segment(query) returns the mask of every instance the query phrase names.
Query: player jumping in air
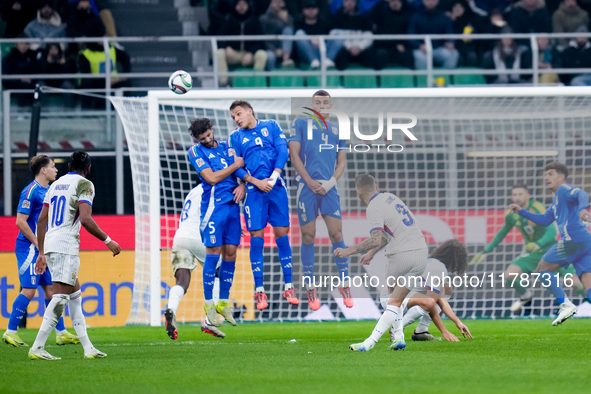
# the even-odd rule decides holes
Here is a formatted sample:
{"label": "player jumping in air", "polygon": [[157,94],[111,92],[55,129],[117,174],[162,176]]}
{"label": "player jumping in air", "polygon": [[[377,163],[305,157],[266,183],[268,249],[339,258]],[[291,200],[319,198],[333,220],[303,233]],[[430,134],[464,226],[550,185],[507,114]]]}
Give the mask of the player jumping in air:
{"label": "player jumping in air", "polygon": [[591,215],[587,210],[589,203],[589,194],[585,191],[565,182],[568,176],[568,169],[563,163],[553,162],[544,166],[544,179],[547,187],[555,193],[552,203],[547,211],[543,214],[535,214],[523,208],[517,204],[510,204],[510,210],[531,221],[544,226],[548,226],[556,220],[561,239],[546,252],[539,263],[536,271],[540,273],[544,283],[560,304],[559,314],[552,324],[557,326],[576,313],[577,308],[566,296],[564,291],[560,285],[558,278],[554,273],[560,268],[565,268],[572,263],[585,289],[587,297],[591,297],[591,234],[585,222],[591,221]]}
{"label": "player jumping in air", "polygon": [[[209,119],[205,118],[192,120],[189,130],[198,143],[189,149],[188,157],[190,161],[198,173],[203,185],[200,225],[201,237],[206,248],[206,253],[203,269],[203,282],[205,302],[205,309],[208,321],[215,326],[219,327],[222,323],[218,315],[219,312],[231,325],[236,325],[233,315],[233,309],[229,303],[229,295],[233,280],[235,269],[237,248],[240,243],[241,234],[240,213],[239,203],[244,196],[244,185],[239,185],[235,176],[242,178],[247,174],[242,168],[244,162],[241,157],[229,155],[226,143],[215,140],[213,128]],[[222,262],[220,268],[220,299],[216,306],[213,300],[213,290],[215,281],[216,267],[221,254]],[[191,274],[185,271],[180,275]]]}
{"label": "player jumping in air", "polygon": [[370,336],[363,342],[350,345],[350,349],[354,351],[368,351],[372,349],[380,338],[390,327],[394,325],[394,337],[389,349],[398,350],[406,348],[402,324],[403,312],[402,304],[416,280],[420,278],[425,269],[428,256],[428,248],[423,234],[410,210],[398,197],[390,193],[378,193],[375,178],[368,174],[362,174],[355,178],[357,195],[367,206],[366,217],[371,226],[369,238],[357,245],[334,251],[335,256],[342,258],[358,253],[365,253],[360,260],[361,265],[369,264],[379,250],[385,247],[385,254],[388,259],[387,272],[388,282],[391,292],[387,307]]}
{"label": "player jumping in air", "polygon": [[[323,216],[334,251],[338,248],[346,248],[343,239],[340,200],[336,185],[337,181],[344,172],[346,165],[346,150],[337,151],[337,147],[345,147],[346,140],[339,140],[338,126],[332,122],[318,124],[312,121],[312,139],[308,139],[308,121],[313,118],[299,118],[294,121],[291,130],[290,145],[290,158],[298,174],[295,179],[298,183],[297,192],[297,209],[302,238],[301,251],[301,257],[303,272],[303,279],[307,286],[308,304],[312,310],[318,310],[321,305],[316,288],[313,284],[315,253],[314,245],[316,232],[316,219],[319,213]],[[337,288],[343,297],[344,304],[349,308],[353,307],[353,300],[350,290],[348,266],[348,259],[335,257],[342,285]],[[327,120],[329,114],[322,111],[332,107],[331,96],[324,90],[319,90],[312,95],[312,108]],[[331,145],[335,148],[319,150],[321,145],[327,146]]]}
{"label": "player jumping in air", "polygon": [[94,347],[87,334],[85,319],[83,314],[80,284],[78,278],[78,271],[80,267],[79,248],[80,242],[79,237],[81,224],[92,235],[105,243],[114,256],[121,252],[120,246],[101,230],[92,217],[92,205],[95,194],[93,183],[86,178],[91,168],[91,160],[86,152],[77,151],[72,154],[68,165],[70,172],[52,184],[45,196],[38,222],[38,244],[39,254],[35,268],[36,273],[43,274],[48,267],[53,277],[54,294],[44,314],[43,320],[34,343],[28,354],[30,359],[56,360],[61,358],[52,356],[44,348],[49,334],[56,325],[65,308],[69,303],[69,311],[76,332],[84,350],[84,358],[103,358],[108,356]]}
{"label": "player jumping in air", "polygon": [[[171,257],[174,275],[177,283],[169,290],[168,308],[164,311],[166,332],[173,341],[178,338],[178,330],[176,320],[176,315],[179,304],[190,285],[192,271],[196,268],[195,259],[203,266],[206,256],[206,248],[201,238],[200,230],[201,203],[204,185],[200,184],[190,191],[184,201],[179,226],[174,235]],[[214,336],[224,338],[225,334],[209,321],[206,316],[202,323],[201,330]]]}
{"label": "player jumping in air", "polygon": [[[38,255],[36,230],[38,218],[43,206],[43,200],[48,189],[49,182],[55,181],[58,171],[53,160],[48,155],[37,155],[30,160],[30,167],[36,179],[21,191],[17,212],[16,224],[20,231],[17,237],[15,249],[18,265],[20,282],[22,289],[20,293],[14,301],[7,329],[3,335],[3,341],[16,347],[29,346],[18,337],[17,330],[31,300],[34,296],[38,286],[43,287],[45,298],[45,307],[50,303],[53,293],[51,274],[48,270],[42,275],[37,275],[33,269]],[[78,337],[66,331],[62,316],[56,324],[56,343],[59,345],[79,343]]]}
{"label": "player jumping in air", "polygon": [[[473,339],[469,330],[454,313],[446,298],[452,293],[452,289],[448,282],[444,282],[443,278],[449,275],[461,275],[465,273],[467,264],[467,253],[466,246],[459,240],[453,239],[445,242],[432,251],[426,265],[426,269],[422,276],[424,280],[423,285],[413,288],[404,301],[402,306],[405,311],[403,319],[403,328],[419,320],[419,324],[412,334],[413,341],[440,341],[441,339],[434,336],[428,332],[429,325],[433,321],[446,340],[457,342],[457,337],[448,331],[438,313],[443,312],[449,319],[453,321],[464,337]],[[394,340],[394,334],[391,328],[391,339]]]}
{"label": "player jumping in air", "polygon": [[268,222],[273,227],[285,284],[283,296],[290,304],[298,305],[299,301],[292,283],[292,253],[288,234],[290,225],[289,208],[289,201],[286,184],[282,172],[289,156],[286,138],[281,128],[275,120],[256,119],[252,107],[247,101],[233,101],[230,107],[231,116],[238,127],[229,135],[228,144],[231,151],[244,158],[245,168],[253,178],[265,180],[265,188],[257,183],[247,186],[244,209],[247,229],[251,235],[250,257],[255,284],[255,299],[259,310],[265,309],[268,305],[263,282],[263,268],[264,230]]}
{"label": "player jumping in air", "polygon": [[[484,251],[476,254],[470,264],[477,264],[483,262],[491,251],[503,240],[513,227],[518,228],[522,235],[525,243],[523,251],[507,268],[505,272],[507,287],[512,287],[518,293],[519,297],[510,307],[510,312],[516,312],[531,301],[532,297],[531,291],[523,287],[519,278],[524,274],[534,273],[543,255],[556,243],[556,233],[555,226],[543,226],[524,219],[508,210],[505,217],[505,223],[490,244],[485,247]],[[512,187],[511,198],[513,203],[518,205],[524,209],[536,214],[544,214],[546,210],[545,206],[540,202],[532,199],[526,185],[518,184]],[[558,272],[563,276],[568,273],[575,275],[574,267],[568,267],[568,269],[560,268]],[[577,279],[577,289],[584,295],[584,291]]]}

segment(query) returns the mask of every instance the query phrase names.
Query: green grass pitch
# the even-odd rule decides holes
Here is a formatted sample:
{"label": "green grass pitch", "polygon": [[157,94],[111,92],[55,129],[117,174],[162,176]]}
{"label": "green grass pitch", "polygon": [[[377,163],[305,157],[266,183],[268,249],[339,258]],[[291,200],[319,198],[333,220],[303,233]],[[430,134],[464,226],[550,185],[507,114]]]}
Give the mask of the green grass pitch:
{"label": "green grass pitch", "polygon": [[[486,392],[504,393],[527,392],[588,392],[590,319],[572,319],[557,327],[552,327],[549,320],[482,320],[465,322],[474,336],[473,340],[462,339],[460,343],[440,342],[410,342],[412,327],[406,329],[407,350],[395,352],[388,350],[388,338],[384,337],[370,353],[355,353],[348,350],[348,344],[363,340],[373,329],[375,321],[358,322],[241,324],[236,327],[224,326],[227,337],[222,340],[202,333],[197,325],[180,325],[178,341],[168,339],[163,327],[90,328],[88,332],[96,347],[109,354],[106,359],[84,360],[81,345],[55,346],[53,333],[46,349],[63,360],[48,362],[27,360],[27,348],[15,348],[0,342],[0,393],[151,393],[155,392],[202,393],[235,392],[271,393],[288,392],[296,393],[431,392],[475,393]],[[37,330],[30,329],[19,332],[25,342],[32,344]],[[451,332],[458,334],[453,323],[445,321]]]}

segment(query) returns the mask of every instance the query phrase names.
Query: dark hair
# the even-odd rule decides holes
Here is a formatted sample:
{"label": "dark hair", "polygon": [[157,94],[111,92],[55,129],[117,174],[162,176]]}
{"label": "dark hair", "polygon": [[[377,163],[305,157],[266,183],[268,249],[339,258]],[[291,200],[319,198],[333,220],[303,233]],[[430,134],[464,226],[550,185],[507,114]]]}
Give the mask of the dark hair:
{"label": "dark hair", "polygon": [[233,101],[229,109],[231,111],[237,107],[248,108],[253,111],[253,117],[254,115],[254,110],[250,103],[248,101],[242,100],[236,100],[234,101]]}
{"label": "dark hair", "polygon": [[89,155],[84,151],[76,151],[70,156],[70,160],[68,164],[69,171],[78,171],[86,173],[91,165],[91,159]]}
{"label": "dark hair", "polygon": [[189,129],[188,129],[191,135],[196,139],[198,139],[200,135],[204,133],[208,130],[213,128],[213,127],[209,118],[197,118],[192,120]]}
{"label": "dark hair", "polygon": [[517,183],[513,185],[511,190],[517,189],[519,188],[523,189],[527,192],[529,193],[529,190],[527,186],[523,183]]}
{"label": "dark hair", "polygon": [[547,164],[544,168],[544,172],[551,170],[555,170],[558,174],[563,174],[565,179],[568,178],[569,173],[568,169],[565,164],[557,162],[552,162]]}
{"label": "dark hair", "polygon": [[313,97],[318,96],[327,97],[331,97],[329,93],[325,90],[321,89],[317,91],[313,94]]}
{"label": "dark hair", "polygon": [[357,189],[363,191],[370,191],[375,190],[376,186],[376,181],[374,177],[372,175],[368,174],[361,174],[355,177],[355,184]]}
{"label": "dark hair", "polygon": [[449,272],[457,275],[461,275],[466,272],[468,257],[467,249],[464,243],[456,239],[452,239],[445,242],[431,252],[430,257],[438,260],[446,266]]}
{"label": "dark hair", "polygon": [[36,176],[40,173],[41,169],[45,167],[53,161],[53,159],[45,154],[43,154],[32,157],[29,163],[29,166],[34,175],[35,176]]}

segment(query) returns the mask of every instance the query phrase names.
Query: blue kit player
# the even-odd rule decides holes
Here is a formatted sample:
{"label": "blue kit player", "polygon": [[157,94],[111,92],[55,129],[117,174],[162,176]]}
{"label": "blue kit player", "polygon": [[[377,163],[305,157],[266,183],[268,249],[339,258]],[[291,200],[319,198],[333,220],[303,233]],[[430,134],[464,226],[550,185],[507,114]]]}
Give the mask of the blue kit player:
{"label": "blue kit player", "polygon": [[[242,178],[247,174],[242,168],[244,163],[243,158],[229,155],[226,143],[215,140],[212,124],[208,118],[201,118],[192,120],[189,131],[198,143],[189,149],[188,156],[190,161],[198,173],[203,185],[203,193],[201,203],[201,215],[200,226],[201,238],[206,248],[206,254],[203,266],[203,280],[206,316],[209,322],[215,326],[222,325],[218,312],[232,325],[236,325],[233,315],[233,309],[229,303],[229,295],[235,271],[236,253],[241,237],[240,208],[239,204],[245,194],[244,185],[237,182],[236,176]],[[213,291],[216,273],[216,267],[221,254],[222,258],[219,275],[220,283],[219,303],[215,305],[213,299]]]}
{"label": "blue kit player", "polygon": [[[17,331],[19,324],[23,317],[31,300],[34,296],[38,286],[43,288],[45,296],[45,306],[49,304],[53,295],[52,279],[49,270],[41,275],[37,275],[34,270],[35,263],[38,255],[38,243],[36,233],[36,229],[39,215],[43,206],[43,201],[50,183],[56,179],[58,171],[53,160],[48,155],[37,155],[30,160],[30,167],[36,179],[25,187],[21,193],[17,210],[17,217],[16,224],[20,231],[17,237],[15,249],[18,265],[20,282],[22,289],[20,293],[14,301],[7,329],[3,335],[3,341],[16,347],[29,346],[19,338]],[[56,325],[56,341],[58,345],[79,343],[78,337],[66,331],[62,316]]]}
{"label": "blue kit player", "polygon": [[589,203],[589,194],[583,190],[566,183],[568,175],[568,169],[563,163],[553,162],[546,165],[544,169],[545,185],[555,193],[552,203],[547,211],[543,214],[535,214],[515,204],[510,204],[510,210],[538,224],[547,226],[556,221],[561,239],[545,253],[538,265],[537,270],[541,274],[541,278],[560,304],[559,315],[551,324],[556,325],[560,324],[576,313],[577,308],[566,296],[558,281],[558,276],[554,273],[561,267],[566,268],[572,263],[584,287],[588,298],[591,294],[591,234],[585,221],[591,221],[591,215],[587,210]]}
{"label": "blue kit player", "polygon": [[[298,183],[297,190],[297,209],[302,238],[301,251],[301,258],[303,269],[303,279],[307,286],[308,304],[312,310],[318,310],[321,305],[313,282],[315,255],[314,245],[316,232],[316,219],[318,214],[322,215],[334,250],[338,248],[346,248],[343,240],[340,201],[336,183],[346,169],[346,141],[339,139],[338,125],[327,120],[329,115],[322,110],[333,108],[329,92],[319,89],[312,97],[312,107],[316,114],[320,114],[323,121],[319,124],[311,118],[296,118],[293,124],[290,133],[290,158],[298,174],[295,179]],[[350,290],[348,267],[348,258],[335,257],[341,284],[338,288],[347,307],[353,307],[353,301]],[[307,132],[310,126],[312,133]]]}
{"label": "blue kit player", "polygon": [[256,119],[252,107],[247,101],[233,101],[230,107],[231,116],[238,127],[229,135],[228,142],[229,150],[244,159],[245,168],[251,176],[259,180],[263,180],[265,185],[253,184],[247,186],[246,197],[244,209],[247,228],[251,235],[251,243],[250,256],[255,284],[255,299],[259,310],[265,309],[268,305],[263,283],[263,264],[264,230],[268,222],[273,227],[285,284],[283,296],[290,304],[299,305],[296,292],[292,282],[292,253],[288,234],[290,224],[289,201],[285,179],[281,174],[289,156],[286,137],[281,128],[275,120]]}

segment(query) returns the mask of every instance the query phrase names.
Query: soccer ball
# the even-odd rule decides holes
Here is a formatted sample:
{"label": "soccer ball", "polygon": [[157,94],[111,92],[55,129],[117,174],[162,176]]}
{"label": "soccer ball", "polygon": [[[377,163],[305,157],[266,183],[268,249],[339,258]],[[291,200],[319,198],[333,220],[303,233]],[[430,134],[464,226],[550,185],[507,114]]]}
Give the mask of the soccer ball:
{"label": "soccer ball", "polygon": [[192,79],[189,73],[182,70],[178,70],[171,74],[168,83],[169,87],[171,91],[177,94],[183,94],[188,92],[192,87]]}

